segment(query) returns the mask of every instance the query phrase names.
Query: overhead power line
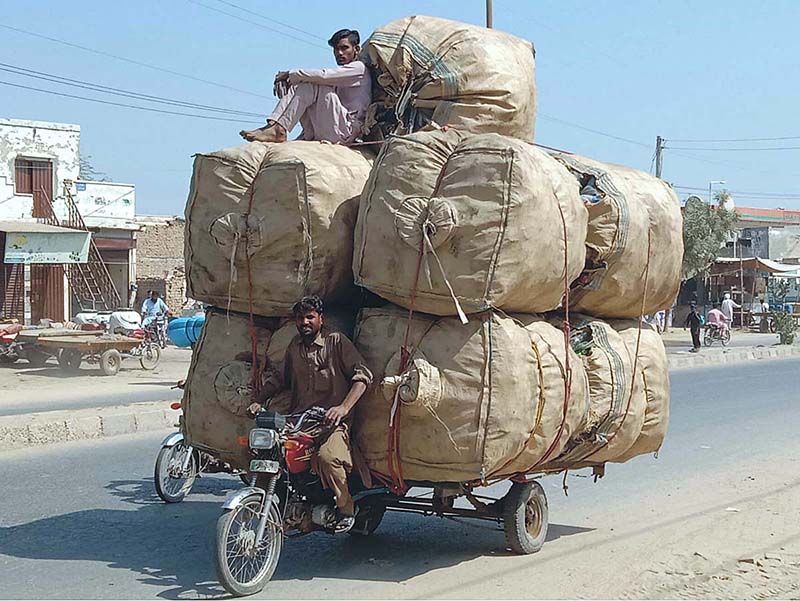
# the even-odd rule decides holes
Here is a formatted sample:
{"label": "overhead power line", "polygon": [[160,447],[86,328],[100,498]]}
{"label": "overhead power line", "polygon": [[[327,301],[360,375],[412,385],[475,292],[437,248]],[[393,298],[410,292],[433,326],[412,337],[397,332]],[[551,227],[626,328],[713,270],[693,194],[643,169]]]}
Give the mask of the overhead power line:
{"label": "overhead power line", "polygon": [[91,48],[38,33],[0,23],[0,27],[23,34],[84,51],[158,71],[198,82],[233,91],[249,95],[272,100],[271,96],[250,91],[176,71],[166,68]]}
{"label": "overhead power line", "polygon": [[651,145],[638,141],[618,136],[605,132],[587,127],[561,119],[545,114],[541,112],[537,112],[537,117],[545,120],[555,122],[598,135],[640,146],[650,148]]}
{"label": "overhead power line", "polygon": [[774,147],[761,147],[739,148],[714,148],[708,147],[704,148],[688,147],[676,147],[666,146],[665,149],[680,150],[702,151],[705,152],[709,151],[720,152],[742,152],[765,151],[777,151],[796,150],[800,150],[800,146]]}
{"label": "overhead power line", "polygon": [[[800,193],[783,193],[761,192],[744,191],[732,189],[728,192],[738,195],[756,197],[767,199],[800,199]],[[677,189],[693,191],[702,191],[707,192],[708,188],[709,187],[687,186],[675,184],[672,186]]]}
{"label": "overhead power line", "polygon": [[327,48],[327,46],[287,33],[279,29],[251,21],[233,13],[217,8],[196,0],[186,0],[190,3],[204,8],[230,17],[249,24],[272,32],[285,37],[319,48]]}
{"label": "overhead power line", "polygon": [[193,109],[244,116],[263,117],[263,113],[256,113],[218,107],[145,94],[61,76],[0,62],[0,70],[18,75],[103,93],[145,101]]}
{"label": "overhead power line", "polygon": [[669,142],[692,143],[720,143],[743,142],[779,141],[792,140],[800,140],[800,136],[785,136],[783,137],[749,138],[717,139],[676,139],[670,138]]}
{"label": "overhead power line", "polygon": [[140,106],[93,98],[89,97],[70,94],[3,81],[0,81],[1,85],[45,93],[58,96],[102,104],[151,112],[198,118],[209,120],[237,123],[253,123],[250,121],[205,115],[188,113]]}
{"label": "overhead power line", "polygon": [[301,29],[290,24],[285,23],[271,17],[246,8],[227,0],[215,0],[218,2],[263,19],[277,24],[319,40],[326,41],[324,38],[314,33]]}

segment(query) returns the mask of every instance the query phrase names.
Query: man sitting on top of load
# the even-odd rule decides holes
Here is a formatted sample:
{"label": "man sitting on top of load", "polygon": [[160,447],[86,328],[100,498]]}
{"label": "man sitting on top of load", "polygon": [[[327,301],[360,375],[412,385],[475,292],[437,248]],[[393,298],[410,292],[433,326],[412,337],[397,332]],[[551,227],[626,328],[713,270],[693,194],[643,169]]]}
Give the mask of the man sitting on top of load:
{"label": "man sitting on top of load", "polygon": [[371,98],[371,79],[365,64],[358,59],[360,40],[358,30],[342,29],[333,34],[328,43],[332,48],[338,68],[314,70],[301,69],[288,71],[281,71],[275,76],[274,92],[280,100],[264,127],[249,131],[243,130],[239,133],[246,141],[271,142],[285,142],[289,133],[299,121],[303,130],[298,140],[318,141],[339,144],[352,142],[359,136]]}

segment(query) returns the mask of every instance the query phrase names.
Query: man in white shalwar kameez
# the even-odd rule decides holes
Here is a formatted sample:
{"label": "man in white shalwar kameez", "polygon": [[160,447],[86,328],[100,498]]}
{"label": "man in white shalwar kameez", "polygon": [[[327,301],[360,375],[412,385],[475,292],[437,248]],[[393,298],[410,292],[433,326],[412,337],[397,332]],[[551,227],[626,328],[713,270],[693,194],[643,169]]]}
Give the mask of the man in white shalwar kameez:
{"label": "man in white shalwar kameez", "polygon": [[285,142],[288,134],[299,122],[303,130],[298,140],[312,140],[337,144],[346,144],[352,142],[360,135],[371,99],[371,79],[365,64],[358,59],[360,48],[360,34],[354,30],[344,29],[335,33],[327,43],[332,47],[338,67],[332,69],[280,71],[275,78],[275,91],[280,100],[264,127],[249,131],[243,130],[239,133],[245,140],[263,142]]}

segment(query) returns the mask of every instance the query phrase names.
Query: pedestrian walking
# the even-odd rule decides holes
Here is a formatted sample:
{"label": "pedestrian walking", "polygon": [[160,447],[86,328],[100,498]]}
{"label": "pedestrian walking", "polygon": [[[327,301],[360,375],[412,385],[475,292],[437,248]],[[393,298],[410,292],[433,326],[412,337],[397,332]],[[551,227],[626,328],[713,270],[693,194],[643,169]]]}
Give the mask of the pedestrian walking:
{"label": "pedestrian walking", "polygon": [[691,334],[693,347],[690,352],[698,353],[701,346],[700,334],[700,330],[702,322],[700,314],[698,313],[696,304],[693,301],[690,305],[690,310],[685,322],[684,330],[689,327]]}

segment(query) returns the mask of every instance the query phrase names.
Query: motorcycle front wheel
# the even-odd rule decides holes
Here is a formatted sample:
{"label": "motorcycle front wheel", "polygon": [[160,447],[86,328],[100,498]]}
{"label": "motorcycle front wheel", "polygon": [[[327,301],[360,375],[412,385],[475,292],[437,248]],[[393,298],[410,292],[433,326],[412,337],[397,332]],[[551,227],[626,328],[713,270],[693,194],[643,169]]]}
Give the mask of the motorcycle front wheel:
{"label": "motorcycle front wheel", "polygon": [[280,512],[274,503],[270,503],[267,521],[262,540],[257,543],[256,538],[262,504],[262,497],[256,493],[247,497],[237,507],[225,511],[217,521],[215,564],[218,579],[226,591],[234,596],[245,596],[257,593],[270,581],[276,569],[281,553],[283,541]]}
{"label": "motorcycle front wheel", "polygon": [[161,355],[161,351],[158,345],[153,343],[145,343],[141,351],[140,364],[142,368],[149,371],[155,369],[159,364]]}
{"label": "motorcycle front wheel", "polygon": [[[176,503],[182,501],[192,488],[197,476],[197,458],[192,448],[181,442],[176,444],[168,447],[162,447],[157,457],[154,472],[154,480],[156,491],[160,498],[167,503]],[[191,453],[185,471],[183,467],[186,460],[186,453]]]}
{"label": "motorcycle front wheel", "polygon": [[729,328],[721,337],[720,339],[721,343],[723,346],[727,346],[730,341],[731,337],[731,333]]}

